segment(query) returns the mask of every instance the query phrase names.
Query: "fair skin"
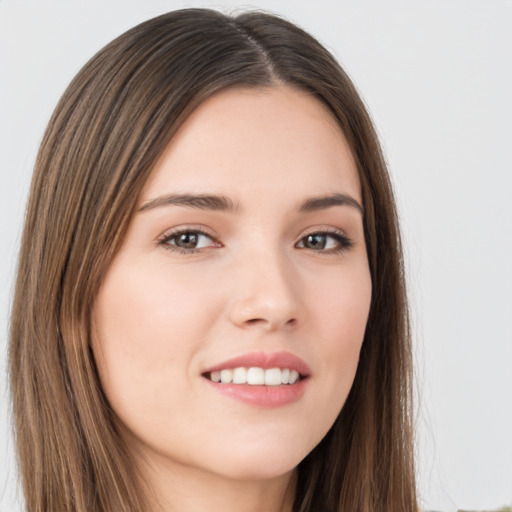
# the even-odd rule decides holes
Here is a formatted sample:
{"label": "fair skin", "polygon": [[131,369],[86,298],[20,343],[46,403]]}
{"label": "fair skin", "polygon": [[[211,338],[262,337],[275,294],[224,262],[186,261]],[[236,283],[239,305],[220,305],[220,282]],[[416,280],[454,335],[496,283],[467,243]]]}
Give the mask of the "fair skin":
{"label": "fair skin", "polygon": [[[93,347],[105,393],[118,418],[126,443],[155,495],[154,511],[290,512],[293,502],[296,466],[322,439],[342,409],[355,375],[371,299],[371,285],[363,229],[360,186],[355,163],[342,132],[326,108],[309,94],[284,85],[263,89],[234,89],[222,91],[203,103],[184,123],[161,156],[141,195],[140,202],[120,250],[112,262],[95,303]],[[278,367],[296,367],[301,376],[294,383],[268,384],[213,382],[215,371],[230,366],[226,360],[243,357],[235,366]],[[287,368],[280,368],[283,379]]]}

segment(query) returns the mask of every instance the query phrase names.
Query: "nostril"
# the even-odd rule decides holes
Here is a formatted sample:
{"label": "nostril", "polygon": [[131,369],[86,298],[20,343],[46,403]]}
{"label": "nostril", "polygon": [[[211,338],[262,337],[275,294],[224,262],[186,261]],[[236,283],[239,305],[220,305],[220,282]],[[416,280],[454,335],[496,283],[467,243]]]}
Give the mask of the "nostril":
{"label": "nostril", "polygon": [[263,322],[265,322],[265,320],[261,318],[253,318],[255,319],[250,319],[246,321],[246,323],[252,325],[257,324]]}
{"label": "nostril", "polygon": [[[252,318],[245,321],[245,326],[260,326],[260,325],[264,326],[268,325],[269,328],[274,328],[279,327],[278,322],[274,322],[270,320],[263,318]],[[297,321],[294,317],[281,324],[281,326],[286,327],[293,327],[296,325]]]}

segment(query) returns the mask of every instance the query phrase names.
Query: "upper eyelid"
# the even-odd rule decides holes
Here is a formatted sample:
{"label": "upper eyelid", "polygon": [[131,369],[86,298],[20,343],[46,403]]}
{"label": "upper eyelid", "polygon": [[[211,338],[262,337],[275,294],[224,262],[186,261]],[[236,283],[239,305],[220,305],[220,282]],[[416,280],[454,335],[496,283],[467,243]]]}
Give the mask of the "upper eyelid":
{"label": "upper eyelid", "polygon": [[297,239],[300,240],[305,237],[312,234],[322,234],[331,235],[335,236],[336,235],[345,237],[350,238],[345,230],[332,226],[329,227],[324,225],[319,225],[317,226],[313,226],[302,231]]}
{"label": "upper eyelid", "polygon": [[183,234],[193,233],[202,236],[204,236],[210,239],[214,242],[216,242],[215,238],[210,235],[209,234],[202,231],[196,230],[182,230],[184,231],[179,231],[168,233],[170,234],[164,235],[161,239],[161,241],[168,241],[178,237],[179,236]]}
{"label": "upper eyelid", "polygon": [[340,240],[341,239],[347,243],[353,244],[353,240],[344,233],[340,231],[317,230],[315,231],[311,231],[300,237],[296,243],[298,243],[302,241],[309,236],[313,235],[317,235],[330,236],[333,238]]}
{"label": "upper eyelid", "polygon": [[192,225],[186,225],[165,230],[162,234],[157,237],[157,240],[160,241],[174,237],[179,235],[183,233],[198,233],[207,236],[213,240],[218,241],[217,236],[204,226]]}

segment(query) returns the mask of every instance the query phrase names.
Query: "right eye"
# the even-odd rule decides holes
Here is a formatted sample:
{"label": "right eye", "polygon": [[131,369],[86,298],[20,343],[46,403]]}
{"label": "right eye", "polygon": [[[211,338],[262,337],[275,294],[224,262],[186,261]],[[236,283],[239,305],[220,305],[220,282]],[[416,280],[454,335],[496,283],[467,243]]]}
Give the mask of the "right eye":
{"label": "right eye", "polygon": [[208,247],[217,247],[220,245],[207,234],[199,230],[192,230],[189,229],[185,230],[181,230],[166,234],[158,243],[168,250],[175,250],[184,253],[193,253]]}

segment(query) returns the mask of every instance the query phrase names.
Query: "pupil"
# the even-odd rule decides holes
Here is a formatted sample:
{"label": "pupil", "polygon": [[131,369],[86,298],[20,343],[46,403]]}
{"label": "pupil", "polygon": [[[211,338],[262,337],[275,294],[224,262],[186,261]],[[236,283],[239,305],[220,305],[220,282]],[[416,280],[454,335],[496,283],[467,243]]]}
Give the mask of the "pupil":
{"label": "pupil", "polygon": [[198,238],[197,234],[191,233],[185,233],[180,235],[178,241],[178,245],[183,248],[195,248],[197,244],[198,240]]}
{"label": "pupil", "polygon": [[307,238],[307,245],[309,248],[316,249],[321,249],[325,248],[326,242],[326,237],[323,235],[315,234],[317,235],[309,235]]}

